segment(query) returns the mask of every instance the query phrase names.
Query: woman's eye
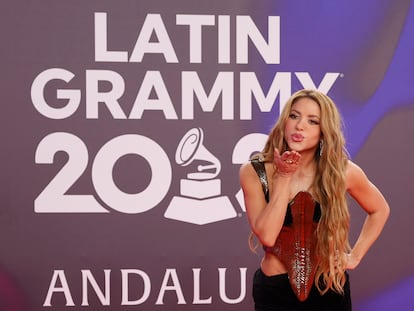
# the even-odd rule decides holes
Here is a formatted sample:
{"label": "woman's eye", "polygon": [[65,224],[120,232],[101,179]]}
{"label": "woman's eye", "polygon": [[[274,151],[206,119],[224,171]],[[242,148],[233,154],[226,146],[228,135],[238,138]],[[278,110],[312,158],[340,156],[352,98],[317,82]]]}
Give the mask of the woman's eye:
{"label": "woman's eye", "polygon": [[310,124],[317,125],[319,124],[319,122],[315,120],[309,120]]}
{"label": "woman's eye", "polygon": [[292,114],[289,115],[289,118],[294,119],[296,119],[298,116],[297,115],[292,113]]}

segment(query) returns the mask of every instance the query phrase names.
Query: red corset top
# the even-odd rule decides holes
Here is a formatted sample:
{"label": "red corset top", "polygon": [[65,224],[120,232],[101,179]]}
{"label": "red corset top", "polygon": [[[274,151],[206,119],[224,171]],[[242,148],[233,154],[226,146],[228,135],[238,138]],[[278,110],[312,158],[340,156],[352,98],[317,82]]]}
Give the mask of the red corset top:
{"label": "red corset top", "polygon": [[[282,262],[288,270],[289,281],[294,292],[300,301],[304,301],[308,296],[314,282],[317,265],[316,247],[317,241],[315,232],[321,215],[320,204],[314,200],[311,194],[306,191],[301,191],[289,202],[286,213],[283,226],[273,247],[264,247],[264,251],[274,253]],[[252,160],[252,163],[261,181],[266,200],[269,201],[269,192],[266,173],[265,172],[264,163],[259,160]]]}
{"label": "red corset top", "polygon": [[309,192],[299,192],[289,204],[289,209],[285,218],[285,222],[273,247],[264,247],[264,251],[274,253],[282,262],[288,270],[289,281],[294,292],[300,301],[304,301],[308,296],[314,281],[317,264],[317,260],[315,248],[317,243],[315,233],[320,216],[320,207],[318,203],[314,201]]}

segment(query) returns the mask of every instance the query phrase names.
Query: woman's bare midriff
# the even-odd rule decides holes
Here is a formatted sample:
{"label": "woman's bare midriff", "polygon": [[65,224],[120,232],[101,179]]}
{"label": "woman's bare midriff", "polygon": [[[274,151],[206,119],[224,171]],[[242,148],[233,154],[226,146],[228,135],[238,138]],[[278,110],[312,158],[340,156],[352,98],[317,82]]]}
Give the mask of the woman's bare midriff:
{"label": "woman's bare midriff", "polygon": [[264,274],[268,276],[270,276],[287,273],[287,270],[285,266],[276,255],[273,254],[268,252],[265,252],[265,254],[262,260],[261,265],[261,269]]}

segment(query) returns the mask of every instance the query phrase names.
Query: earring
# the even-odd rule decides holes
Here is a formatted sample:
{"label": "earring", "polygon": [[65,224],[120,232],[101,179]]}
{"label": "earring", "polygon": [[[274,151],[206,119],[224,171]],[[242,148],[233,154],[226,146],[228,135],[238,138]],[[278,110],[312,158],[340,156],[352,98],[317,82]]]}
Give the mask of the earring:
{"label": "earring", "polygon": [[322,140],[320,140],[319,147],[319,156],[321,157],[322,156],[323,148],[324,141]]}

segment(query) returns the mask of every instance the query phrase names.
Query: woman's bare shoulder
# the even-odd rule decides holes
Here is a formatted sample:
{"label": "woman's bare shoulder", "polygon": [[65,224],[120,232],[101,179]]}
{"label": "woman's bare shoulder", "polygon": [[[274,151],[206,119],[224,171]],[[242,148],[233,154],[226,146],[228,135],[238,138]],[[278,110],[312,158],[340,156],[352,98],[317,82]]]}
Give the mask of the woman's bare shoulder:
{"label": "woman's bare shoulder", "polygon": [[351,191],[357,188],[366,187],[369,182],[369,181],[365,173],[361,167],[352,161],[348,159],[348,164],[346,170],[346,179],[347,189]]}

